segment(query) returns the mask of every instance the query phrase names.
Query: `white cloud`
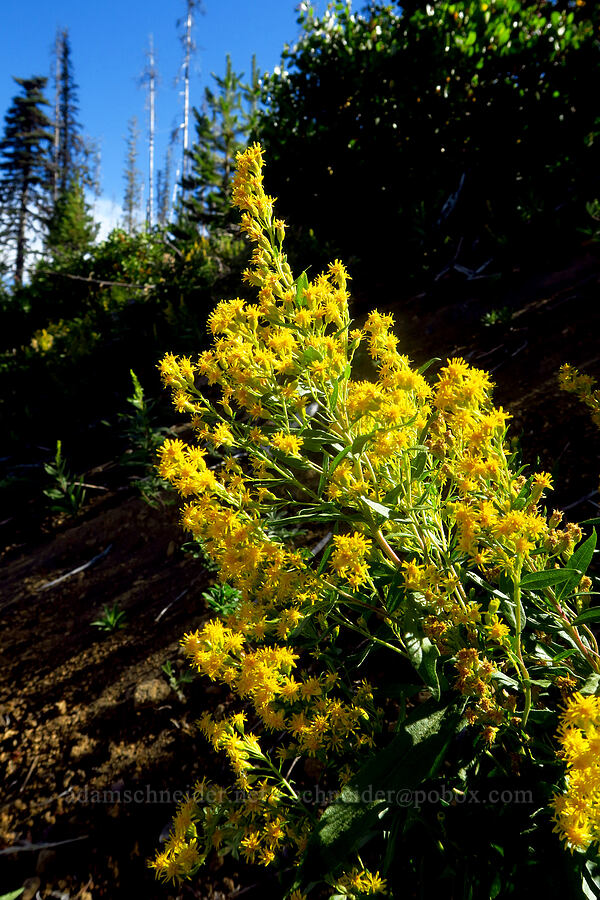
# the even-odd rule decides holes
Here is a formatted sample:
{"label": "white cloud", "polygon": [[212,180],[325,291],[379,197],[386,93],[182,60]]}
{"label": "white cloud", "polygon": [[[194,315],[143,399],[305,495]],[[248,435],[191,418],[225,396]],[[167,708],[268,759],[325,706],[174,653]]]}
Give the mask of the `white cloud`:
{"label": "white cloud", "polygon": [[121,205],[112,199],[103,196],[94,200],[92,204],[92,214],[95,222],[100,225],[98,236],[98,240],[104,240],[113,229],[122,225],[123,217],[123,210]]}

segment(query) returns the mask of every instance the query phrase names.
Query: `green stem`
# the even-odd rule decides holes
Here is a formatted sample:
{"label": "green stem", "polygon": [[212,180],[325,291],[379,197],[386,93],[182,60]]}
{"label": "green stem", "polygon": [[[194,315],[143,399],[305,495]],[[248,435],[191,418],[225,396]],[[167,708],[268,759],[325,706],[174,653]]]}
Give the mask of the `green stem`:
{"label": "green stem", "polygon": [[367,640],[380,645],[408,659],[408,655],[405,650],[395,646],[392,644],[364,631],[352,623],[347,619],[338,611],[336,615],[333,616],[334,620],[338,619],[341,624],[348,629],[357,633]]}
{"label": "green stem", "polygon": [[522,628],[521,603],[521,589],[520,585],[522,565],[522,558],[518,555],[515,573],[515,581],[514,594],[516,625],[516,642],[518,666],[522,676],[525,693],[525,705],[522,718],[522,728],[526,726],[527,721],[531,707],[531,683],[529,674],[523,659],[521,638]]}

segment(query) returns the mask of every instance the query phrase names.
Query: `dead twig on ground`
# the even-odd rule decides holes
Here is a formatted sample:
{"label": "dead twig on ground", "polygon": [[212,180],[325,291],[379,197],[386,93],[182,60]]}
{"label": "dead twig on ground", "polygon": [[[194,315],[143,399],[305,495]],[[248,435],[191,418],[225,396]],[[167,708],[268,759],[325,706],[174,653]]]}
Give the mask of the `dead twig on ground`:
{"label": "dead twig on ground", "polygon": [[56,579],[43,585],[36,590],[40,591],[46,590],[60,583],[68,578],[85,570],[94,564],[108,554],[113,545],[111,543],[106,549],[86,563],[68,572]]}
{"label": "dead twig on ground", "polygon": [[27,783],[36,765],[37,765],[38,757],[36,756],[33,761],[30,767],[24,780],[19,788],[19,794],[23,790]]}
{"label": "dead twig on ground", "polygon": [[577,500],[562,508],[563,512],[565,512],[578,506],[594,497],[598,494],[598,490],[595,489]]}
{"label": "dead twig on ground", "polygon": [[54,842],[47,842],[34,844],[32,843],[28,843],[5,848],[0,850],[0,855],[7,855],[22,852],[38,851],[44,849],[48,849],[63,845],[71,844],[77,842],[89,839],[89,835],[85,835],[71,839]]}
{"label": "dead twig on ground", "polygon": [[189,589],[184,589],[176,598],[164,607],[155,619],[155,623],[158,623],[162,617],[170,608],[173,605],[187,593]]}

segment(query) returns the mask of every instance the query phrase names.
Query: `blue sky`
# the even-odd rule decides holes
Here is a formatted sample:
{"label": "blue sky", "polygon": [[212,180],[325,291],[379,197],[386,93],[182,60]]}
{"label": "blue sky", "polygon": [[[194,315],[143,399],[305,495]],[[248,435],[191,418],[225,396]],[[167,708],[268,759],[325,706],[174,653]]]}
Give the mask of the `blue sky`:
{"label": "blue sky", "polygon": [[[0,110],[2,119],[17,89],[11,76],[50,75],[51,53],[57,27],[67,27],[70,35],[75,77],[79,87],[80,121],[85,132],[100,142],[102,157],[102,201],[98,207],[98,217],[108,221],[118,215],[123,193],[123,175],[127,121],[135,114],[141,131],[139,169],[147,173],[145,92],[137,85],[144,67],[149,35],[153,34],[160,81],[157,98],[157,136],[156,165],[162,166],[169,135],[181,114],[182,100],[174,83],[180,69],[182,52],[176,23],[185,13],[185,0],[51,0],[31,0],[27,3],[3,0],[0,45]],[[226,53],[230,53],[235,71],[249,73],[251,57],[255,52],[260,71],[269,70],[278,64],[284,43],[293,43],[298,35],[297,10],[299,0],[203,0],[204,14],[197,15],[195,30],[196,53],[191,92],[191,104],[201,105],[205,86],[212,82],[210,72],[223,73]],[[325,4],[316,2],[315,7],[320,11]],[[50,82],[48,89],[49,100],[53,89]]]}

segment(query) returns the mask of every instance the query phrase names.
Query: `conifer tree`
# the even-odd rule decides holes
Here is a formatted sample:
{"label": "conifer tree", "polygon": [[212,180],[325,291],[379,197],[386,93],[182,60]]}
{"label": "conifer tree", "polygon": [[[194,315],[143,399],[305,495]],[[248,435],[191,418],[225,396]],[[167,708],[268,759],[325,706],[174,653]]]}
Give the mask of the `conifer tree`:
{"label": "conifer tree", "polygon": [[165,163],[164,167],[158,170],[156,176],[157,219],[159,225],[164,225],[168,222],[171,207],[169,198],[171,185],[172,155],[172,145],[169,145],[166,150]]}
{"label": "conifer tree", "polygon": [[137,124],[137,119],[134,115],[129,121],[128,125],[126,166],[124,174],[125,188],[123,205],[124,215],[124,226],[129,234],[133,233],[138,225],[142,191],[140,179],[140,173],[137,167],[139,130]]}
{"label": "conifer tree", "polygon": [[246,119],[244,131],[244,136],[246,140],[252,140],[258,129],[259,117],[259,101],[261,90],[260,77],[255,55],[252,55],[250,81],[244,88],[244,97],[246,104]]}
{"label": "conifer tree", "polygon": [[19,286],[23,280],[28,245],[33,237],[44,230],[48,220],[51,197],[51,161],[49,153],[52,140],[51,122],[44,109],[48,104],[43,92],[47,82],[46,77],[34,76],[28,79],[14,78],[15,82],[21,87],[22,93],[15,96],[5,118],[4,134],[0,144],[0,205],[1,213],[0,234],[1,242],[14,252],[14,281]]}
{"label": "conifer tree", "polygon": [[255,124],[258,93],[258,80],[255,57],[252,61],[252,74],[250,84],[242,83],[243,74],[234,73],[230,56],[227,55],[224,77],[213,74],[217,89],[206,88],[203,112],[193,109],[197,137],[188,155],[191,173],[182,179],[182,191],[178,214],[178,226],[182,234],[198,227],[211,230],[228,228],[236,219],[232,214],[229,193],[237,152],[243,148]]}
{"label": "conifer tree", "polygon": [[94,181],[91,170],[90,159],[93,155],[94,149],[92,143],[83,138],[78,117],[78,86],[74,81],[71,45],[67,29],[58,29],[55,46],[56,62],[55,88],[54,163],[55,168],[53,193],[56,202],[60,196],[68,190],[73,179],[79,177],[84,185],[92,187]]}
{"label": "conifer tree", "polygon": [[66,191],[61,193],[54,208],[49,224],[46,246],[56,263],[64,263],[82,254],[91,247],[97,235],[99,227],[94,221],[90,212],[90,207],[86,202],[83,186],[77,176]]}

